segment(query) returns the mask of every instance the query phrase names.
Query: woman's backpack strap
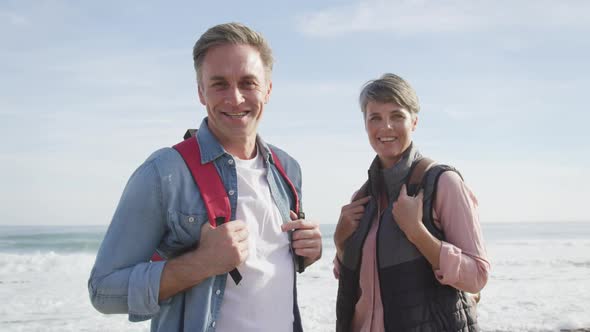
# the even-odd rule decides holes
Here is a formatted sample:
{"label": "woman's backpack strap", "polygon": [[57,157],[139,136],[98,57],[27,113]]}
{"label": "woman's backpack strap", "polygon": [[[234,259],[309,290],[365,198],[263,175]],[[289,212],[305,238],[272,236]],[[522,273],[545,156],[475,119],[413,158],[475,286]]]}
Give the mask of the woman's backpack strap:
{"label": "woman's backpack strap", "polygon": [[428,171],[435,163],[435,161],[429,158],[424,157],[414,162],[410,170],[410,174],[406,183],[407,188],[407,192],[409,196],[416,196],[424,184],[424,179],[425,175]]}

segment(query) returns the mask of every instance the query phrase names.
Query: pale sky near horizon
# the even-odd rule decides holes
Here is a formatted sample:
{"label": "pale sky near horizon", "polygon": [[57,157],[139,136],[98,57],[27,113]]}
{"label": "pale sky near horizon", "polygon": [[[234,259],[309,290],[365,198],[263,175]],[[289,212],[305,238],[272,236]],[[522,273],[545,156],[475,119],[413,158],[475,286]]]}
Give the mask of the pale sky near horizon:
{"label": "pale sky near horizon", "polygon": [[363,181],[373,154],[365,133],[357,98],[361,84],[386,72],[397,73],[409,81],[417,91],[422,106],[414,141],[425,155],[457,167],[479,199],[481,222],[534,221],[590,221],[585,202],[590,196],[590,135],[587,128],[590,116],[585,110],[587,91],[590,86],[590,1],[407,0],[403,1],[301,1],[195,2],[125,1],[5,0],[0,3],[0,170],[0,225],[108,225],[128,177],[154,150],[177,143],[186,128],[198,126],[206,112],[197,99],[191,51],[200,34],[213,25],[236,20],[264,33],[274,51],[273,91],[259,131],[266,141],[283,148],[301,162],[304,181],[304,206],[308,217],[323,223],[336,223],[340,208]]}

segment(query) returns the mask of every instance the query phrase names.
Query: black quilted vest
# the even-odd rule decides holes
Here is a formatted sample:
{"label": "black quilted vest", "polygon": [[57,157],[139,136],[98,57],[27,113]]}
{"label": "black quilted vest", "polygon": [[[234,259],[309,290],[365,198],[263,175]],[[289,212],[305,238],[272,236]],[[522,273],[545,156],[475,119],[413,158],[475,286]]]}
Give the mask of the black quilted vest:
{"label": "black quilted vest", "polygon": [[[452,287],[440,284],[435,277],[430,263],[407,238],[394,220],[391,212],[393,203],[397,198],[402,185],[407,181],[411,167],[421,156],[412,144],[406,151],[400,161],[390,169],[382,170],[377,157],[370,168],[367,193],[373,197],[367,204],[358,228],[346,242],[340,269],[339,286],[337,300],[337,332],[349,332],[356,304],[359,298],[359,277],[363,243],[377,212],[377,199],[381,192],[386,192],[388,205],[381,218],[377,235],[377,262],[384,316],[385,331],[439,332],[448,331],[479,331],[476,318],[475,303],[472,297]],[[423,222],[429,231],[440,240],[445,240],[444,234],[434,225],[432,213],[438,179],[444,171],[457,171],[450,166],[434,165],[426,174],[421,186],[424,190]],[[408,193],[417,192],[416,188],[408,188]]]}

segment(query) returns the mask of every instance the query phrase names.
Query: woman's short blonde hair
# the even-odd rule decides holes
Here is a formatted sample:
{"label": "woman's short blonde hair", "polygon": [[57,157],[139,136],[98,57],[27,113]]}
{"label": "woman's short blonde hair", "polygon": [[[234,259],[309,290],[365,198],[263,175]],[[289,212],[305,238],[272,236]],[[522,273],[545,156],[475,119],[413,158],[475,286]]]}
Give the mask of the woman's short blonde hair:
{"label": "woman's short blonde hair", "polygon": [[415,91],[410,85],[409,83],[399,76],[391,73],[384,73],[379,79],[371,80],[364,84],[359,97],[359,101],[362,113],[366,114],[366,109],[367,105],[370,101],[382,103],[394,103],[399,105],[409,111],[412,116],[416,116],[420,109],[419,101]]}

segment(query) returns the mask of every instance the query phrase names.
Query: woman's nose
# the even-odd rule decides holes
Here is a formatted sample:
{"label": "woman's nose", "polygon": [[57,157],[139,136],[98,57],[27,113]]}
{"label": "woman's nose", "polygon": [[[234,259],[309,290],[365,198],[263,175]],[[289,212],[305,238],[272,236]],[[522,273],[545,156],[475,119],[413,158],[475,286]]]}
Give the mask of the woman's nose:
{"label": "woman's nose", "polygon": [[394,124],[394,122],[390,119],[386,119],[385,124],[386,128],[391,129],[393,128]]}

